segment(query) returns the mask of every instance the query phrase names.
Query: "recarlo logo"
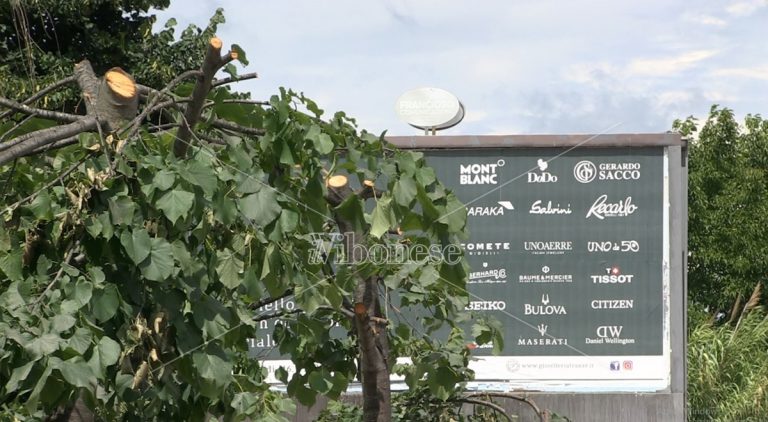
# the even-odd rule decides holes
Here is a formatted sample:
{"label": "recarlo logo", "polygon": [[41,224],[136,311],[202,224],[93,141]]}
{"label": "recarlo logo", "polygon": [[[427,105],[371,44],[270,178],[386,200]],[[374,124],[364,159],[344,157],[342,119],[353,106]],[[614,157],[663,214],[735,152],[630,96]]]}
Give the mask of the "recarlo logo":
{"label": "recarlo logo", "polygon": [[597,168],[593,162],[588,160],[584,160],[577,163],[574,167],[573,174],[575,179],[581,183],[589,183],[596,179],[601,180],[619,181],[622,180],[638,180],[640,177],[640,163],[600,163]]}
{"label": "recarlo logo", "polygon": [[528,183],[553,183],[558,181],[558,177],[546,171],[548,168],[548,162],[542,159],[538,159],[537,162],[538,172],[534,171],[527,173],[528,177]]}
{"label": "recarlo logo", "polygon": [[466,165],[460,164],[460,185],[469,185],[498,184],[498,179],[497,168],[505,166],[505,160],[499,159],[496,163],[482,164],[468,164]]}
{"label": "recarlo logo", "polygon": [[637,205],[632,204],[632,199],[631,195],[622,200],[613,203],[607,202],[608,195],[604,194],[597,198],[588,211],[585,218],[589,218],[592,216],[602,220],[606,217],[625,217],[631,215],[638,209]]}

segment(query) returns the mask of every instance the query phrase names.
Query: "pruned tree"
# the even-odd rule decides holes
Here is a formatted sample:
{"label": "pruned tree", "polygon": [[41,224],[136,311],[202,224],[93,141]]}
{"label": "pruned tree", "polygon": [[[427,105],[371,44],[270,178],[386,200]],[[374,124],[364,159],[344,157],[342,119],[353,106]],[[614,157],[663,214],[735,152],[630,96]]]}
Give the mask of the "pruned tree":
{"label": "pruned tree", "polygon": [[[256,77],[255,73],[216,79],[216,73],[233,60],[245,59],[238,47],[223,54],[221,40],[211,37],[200,68],[180,73],[160,90],[143,85],[123,69],[113,68],[98,78],[86,60],[75,65],[72,76],[21,101],[0,99],[5,119],[0,124],[0,163],[5,175],[3,222],[0,232],[0,412],[17,416],[71,415],[72,403],[107,420],[162,419],[201,420],[208,414],[239,420],[250,416],[279,421],[292,403],[269,388],[260,361],[247,358],[246,339],[255,335],[261,320],[280,318],[274,333],[280,352],[291,356],[297,372],[277,371],[290,396],[310,405],[318,393],[337,398],[356,377],[363,385],[365,421],[390,420],[390,379],[397,357],[411,357],[412,364],[397,368],[408,384],[446,400],[471,374],[459,312],[467,303],[464,262],[409,255],[402,261],[383,264],[370,260],[371,247],[434,246],[455,252],[466,227],[466,208],[436,178],[420,153],[396,150],[383,137],[357,130],[354,120],[339,112],[328,119],[312,100],[285,88],[264,103],[230,91],[229,84]],[[36,102],[68,83],[76,83],[86,108],[83,115],[37,108]],[[478,319],[474,330],[479,344],[500,339],[496,326]],[[343,234],[341,248],[324,249],[319,261],[316,236]],[[290,297],[297,307],[253,315],[254,310]],[[404,309],[417,309],[426,314],[418,326],[399,316]],[[350,337],[332,337],[327,327],[336,321],[348,330]],[[451,331],[444,339],[435,332],[446,325]]]}

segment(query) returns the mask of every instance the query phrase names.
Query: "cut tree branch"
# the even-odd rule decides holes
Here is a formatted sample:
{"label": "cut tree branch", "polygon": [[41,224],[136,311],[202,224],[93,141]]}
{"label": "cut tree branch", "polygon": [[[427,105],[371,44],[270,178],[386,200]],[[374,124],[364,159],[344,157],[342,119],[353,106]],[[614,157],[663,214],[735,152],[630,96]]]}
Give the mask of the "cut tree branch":
{"label": "cut tree branch", "polygon": [[0,97],[0,105],[25,114],[32,115],[36,115],[43,118],[63,122],[70,123],[78,120],[84,116],[82,116],[71,114],[36,108],[25,105],[12,100]]}
{"label": "cut tree branch", "polygon": [[215,37],[210,39],[207,51],[201,69],[202,75],[198,76],[191,98],[191,102],[187,106],[184,115],[184,125],[179,129],[176,140],[173,147],[175,156],[180,158],[185,156],[188,149],[189,142],[192,137],[192,132],[199,119],[205,99],[212,87],[212,81],[215,74],[221,67],[237,57],[236,53],[231,52],[222,58],[221,53],[222,42],[219,38]]}
{"label": "cut tree branch", "polygon": [[72,123],[65,125],[53,127],[34,132],[15,138],[11,141],[0,145],[0,166],[14,159],[25,155],[39,148],[63,139],[79,135],[80,133],[92,131],[96,130],[98,126],[98,120],[94,117],[89,116]]}
{"label": "cut tree branch", "polygon": [[255,72],[249,73],[232,77],[217,80],[212,82],[212,87],[217,87],[222,85],[240,81],[258,78],[258,74]]}
{"label": "cut tree branch", "polygon": [[213,119],[210,124],[214,127],[228,130],[244,134],[256,136],[261,136],[266,133],[264,129],[255,128],[249,127],[244,126],[233,123],[226,120],[218,119]]}
{"label": "cut tree branch", "polygon": [[[30,104],[43,97],[47,94],[61,87],[76,81],[76,76],[71,76],[55,82],[39,91],[22,102],[22,104],[26,105]],[[7,111],[0,114],[0,120],[4,119],[12,114],[12,111]]]}

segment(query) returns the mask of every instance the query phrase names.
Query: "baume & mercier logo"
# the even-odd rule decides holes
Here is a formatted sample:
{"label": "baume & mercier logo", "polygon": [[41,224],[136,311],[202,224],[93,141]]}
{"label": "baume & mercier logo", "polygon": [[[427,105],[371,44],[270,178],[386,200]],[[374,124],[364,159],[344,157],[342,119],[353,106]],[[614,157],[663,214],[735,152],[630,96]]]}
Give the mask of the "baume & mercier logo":
{"label": "baume & mercier logo", "polygon": [[467,215],[475,217],[486,216],[497,216],[504,215],[505,211],[510,211],[515,209],[511,201],[497,201],[497,205],[493,206],[475,206],[467,208]]}
{"label": "baume & mercier logo", "polygon": [[585,218],[595,217],[602,220],[607,217],[625,217],[634,213],[639,207],[631,203],[633,197],[629,196],[624,199],[617,202],[608,202],[608,195],[604,194],[597,198],[588,211]]}
{"label": "baume & mercier logo", "polygon": [[528,183],[553,183],[558,181],[558,177],[546,171],[549,165],[547,161],[542,159],[538,159],[537,162],[538,171],[531,171],[527,173]]}
{"label": "baume & mercier logo", "polygon": [[489,184],[493,185],[498,184],[499,179],[498,178],[497,170],[505,165],[505,160],[500,159],[495,163],[488,163],[482,164],[478,163],[470,164],[460,164],[459,168],[460,174],[459,185],[484,185]]}
{"label": "baume & mercier logo", "polygon": [[541,269],[541,274],[519,275],[519,283],[571,283],[573,280],[572,275],[568,274],[553,274],[550,267],[545,265]]}
{"label": "baume & mercier logo", "polygon": [[639,163],[601,163],[597,166],[592,162],[588,160],[584,160],[577,163],[574,167],[573,174],[575,179],[581,183],[589,183],[596,179],[601,180],[619,181],[624,180],[638,180],[641,176]]}

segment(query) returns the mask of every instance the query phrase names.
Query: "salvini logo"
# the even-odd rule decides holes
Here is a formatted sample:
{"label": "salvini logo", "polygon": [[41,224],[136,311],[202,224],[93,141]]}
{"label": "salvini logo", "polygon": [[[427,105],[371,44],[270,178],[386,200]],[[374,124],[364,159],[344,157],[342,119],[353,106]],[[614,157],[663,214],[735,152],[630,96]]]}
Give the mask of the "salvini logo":
{"label": "salvini logo", "polygon": [[541,297],[541,304],[524,304],[524,315],[566,315],[567,313],[565,306],[561,305],[550,305],[550,299],[549,294],[543,294]]}
{"label": "salvini logo", "polygon": [[558,177],[546,171],[548,168],[548,162],[542,159],[538,159],[537,162],[538,171],[532,171],[527,173],[528,179],[528,183],[553,183],[558,181]]}
{"label": "salvini logo", "polygon": [[497,201],[498,206],[475,206],[467,208],[467,215],[476,217],[483,216],[497,216],[504,215],[505,211],[510,211],[515,209],[511,201]]}
{"label": "salvini logo", "polygon": [[470,272],[467,283],[468,284],[499,284],[506,283],[506,268],[488,268],[488,262],[482,262],[482,271]]}
{"label": "salvini logo", "polygon": [[568,283],[572,282],[572,275],[568,274],[551,274],[551,268],[548,266],[543,266],[541,269],[541,274],[521,275],[519,277],[519,283]]}
{"label": "salvini logo", "polygon": [[460,164],[460,185],[473,185],[498,184],[498,179],[497,168],[505,166],[505,160],[499,159],[496,163],[480,164]]}
{"label": "salvini logo", "polygon": [[602,220],[606,217],[624,217],[633,214],[639,207],[633,204],[631,196],[626,197],[626,199],[611,203],[607,202],[608,196],[605,194],[598,197],[586,214],[586,218],[590,218],[592,216]]}
{"label": "salvini logo", "polygon": [[524,241],[523,246],[524,250],[535,255],[560,255],[573,250],[572,243],[571,241]]}
{"label": "salvini logo", "polygon": [[572,213],[569,203],[562,207],[560,203],[553,204],[552,200],[547,202],[545,206],[542,200],[537,200],[532,204],[528,214],[549,215],[567,215]]}
{"label": "salvini logo", "polygon": [[519,337],[517,344],[519,346],[554,346],[567,345],[568,343],[566,338],[557,338],[547,334],[548,329],[548,325],[544,324],[540,324],[536,327],[541,337],[537,338],[527,338]]}

